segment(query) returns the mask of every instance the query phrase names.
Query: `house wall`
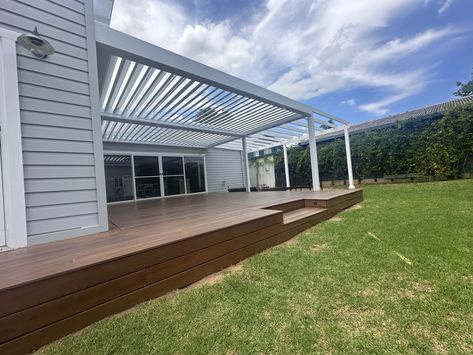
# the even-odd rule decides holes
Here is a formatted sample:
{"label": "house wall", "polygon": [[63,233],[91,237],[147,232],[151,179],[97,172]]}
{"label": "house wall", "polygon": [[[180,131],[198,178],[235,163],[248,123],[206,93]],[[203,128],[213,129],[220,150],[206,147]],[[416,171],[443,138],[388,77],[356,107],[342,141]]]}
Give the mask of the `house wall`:
{"label": "house wall", "polygon": [[232,150],[216,148],[206,149],[201,149],[181,147],[162,146],[138,144],[108,143],[104,143],[104,153],[111,152],[126,152],[137,153],[141,152],[161,154],[170,154],[174,153],[179,154],[205,154],[206,162],[208,192],[216,192],[227,191],[228,187],[240,187],[244,186],[241,158],[241,152]]}
{"label": "house wall", "polygon": [[[93,5],[91,0],[1,0],[0,5],[0,26],[19,33],[31,32],[36,26],[40,34],[53,45],[57,52],[44,59],[36,58],[28,51],[17,45],[17,58],[23,157],[28,245],[100,232],[108,229],[101,131]],[[141,151],[145,148],[160,153],[206,153],[206,160],[209,192],[226,191],[228,187],[243,187],[241,152],[222,149],[205,150],[168,147],[147,147],[127,144],[125,148],[107,143],[106,150]]]}
{"label": "house wall", "polygon": [[32,244],[107,230],[107,222],[103,173],[102,149],[96,75],[96,64],[93,9],[91,1],[73,0],[2,0],[0,4],[0,26],[20,33],[32,31],[36,25],[39,33],[55,47],[56,53],[45,59],[37,59],[28,51],[17,45],[17,58],[24,171],[28,244]]}
{"label": "house wall", "polygon": [[240,151],[216,148],[207,149],[206,156],[208,186],[209,192],[216,192],[227,191],[228,188],[244,187],[242,157]]}

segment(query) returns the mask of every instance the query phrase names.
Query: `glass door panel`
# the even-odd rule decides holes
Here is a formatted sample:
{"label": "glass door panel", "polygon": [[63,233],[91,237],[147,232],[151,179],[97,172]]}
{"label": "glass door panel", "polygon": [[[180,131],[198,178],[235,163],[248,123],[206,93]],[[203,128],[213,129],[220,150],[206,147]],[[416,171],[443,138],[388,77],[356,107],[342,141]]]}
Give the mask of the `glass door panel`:
{"label": "glass door panel", "polygon": [[185,193],[184,180],[184,176],[164,176],[164,184],[165,196],[176,195]]}
{"label": "glass door panel", "polygon": [[162,157],[163,174],[164,176],[169,175],[184,175],[183,164],[182,157]]}
{"label": "glass door panel", "polygon": [[204,158],[202,157],[184,157],[185,165],[185,169],[186,183],[187,193],[205,192],[205,181]]}
{"label": "glass door panel", "polygon": [[162,156],[162,168],[163,176],[164,192],[165,196],[184,194],[186,193],[185,186],[184,178],[184,174],[183,157],[174,157]]}
{"label": "glass door panel", "polygon": [[159,162],[158,157],[154,156],[134,156],[135,181],[136,195],[137,199],[157,197],[161,196],[161,184],[159,170]]}
{"label": "glass door panel", "polygon": [[133,200],[134,196],[133,189],[133,180],[132,169],[131,156],[121,155],[104,155],[104,162],[106,185],[106,190],[107,202],[115,202],[120,201]]}
{"label": "glass door panel", "polygon": [[199,156],[163,156],[157,155],[153,156],[113,155],[104,155],[104,161],[106,182],[107,202],[113,202],[166,196],[204,192],[206,191],[204,158]]}
{"label": "glass door panel", "polygon": [[136,177],[135,181],[136,191],[136,195],[137,199],[156,197],[161,196],[161,186],[159,177]]}
{"label": "glass door panel", "polygon": [[159,176],[159,172],[158,157],[156,156],[134,156],[135,176],[145,177]]}

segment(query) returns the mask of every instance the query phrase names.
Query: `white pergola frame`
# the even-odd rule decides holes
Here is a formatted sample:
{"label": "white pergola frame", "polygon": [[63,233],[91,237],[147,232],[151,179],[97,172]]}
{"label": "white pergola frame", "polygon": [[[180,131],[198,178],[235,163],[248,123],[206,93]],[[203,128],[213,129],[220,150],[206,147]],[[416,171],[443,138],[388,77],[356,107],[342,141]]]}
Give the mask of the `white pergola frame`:
{"label": "white pergola frame", "polygon": [[[286,153],[286,145],[309,139],[313,188],[320,191],[316,145],[317,132],[335,130],[345,130],[350,188],[354,188],[352,175],[348,130],[349,122],[284,96],[146,42],[112,29],[106,23],[96,22],[95,27],[97,47],[102,128],[102,138],[104,142],[159,145],[199,148],[217,147],[243,151],[245,188],[250,192],[248,153],[254,151],[282,145]],[[286,160],[286,184],[290,184]]]}

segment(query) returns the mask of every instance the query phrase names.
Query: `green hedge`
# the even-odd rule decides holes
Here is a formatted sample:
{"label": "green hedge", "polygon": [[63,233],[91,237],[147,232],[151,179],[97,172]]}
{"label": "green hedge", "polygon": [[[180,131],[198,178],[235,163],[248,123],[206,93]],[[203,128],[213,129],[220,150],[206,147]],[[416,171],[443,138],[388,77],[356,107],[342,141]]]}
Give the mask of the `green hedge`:
{"label": "green hedge", "polygon": [[[459,178],[465,173],[473,173],[473,104],[468,104],[448,110],[443,116],[435,118],[412,119],[399,123],[395,126],[373,130],[351,136],[352,157],[354,174],[357,179],[378,178],[388,175],[395,175],[412,173],[437,179],[448,179]],[[346,179],[347,175],[344,141],[342,137],[329,141],[318,143],[319,172],[322,180],[339,180]],[[309,148],[305,145],[288,148],[288,160],[292,185],[307,185],[311,180]],[[275,156],[276,186],[284,186],[284,166],[281,153]]]}

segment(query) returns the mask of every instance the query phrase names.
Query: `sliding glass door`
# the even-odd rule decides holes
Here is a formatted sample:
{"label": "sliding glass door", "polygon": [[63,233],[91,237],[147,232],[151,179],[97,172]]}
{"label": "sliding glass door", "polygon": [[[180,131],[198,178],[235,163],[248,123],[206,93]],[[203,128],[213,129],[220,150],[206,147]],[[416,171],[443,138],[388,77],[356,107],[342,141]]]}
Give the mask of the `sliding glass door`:
{"label": "sliding glass door", "polygon": [[114,202],[132,200],[134,199],[132,158],[128,155],[104,155],[104,162],[106,185],[106,190],[107,202]]}
{"label": "sliding glass door", "polygon": [[153,156],[133,156],[134,164],[135,185],[136,193],[136,198],[138,199],[156,197],[162,196],[161,189],[161,175],[159,167],[159,157]]}
{"label": "sliding glass door", "polygon": [[206,192],[204,156],[191,156],[131,155],[122,154],[124,155],[105,155],[104,159],[105,165],[105,172],[107,183],[107,202],[114,202],[130,200],[162,197],[186,194]]}
{"label": "sliding glass door", "polygon": [[193,157],[186,156],[184,157],[186,176],[186,187],[187,193],[193,193],[204,192],[206,191],[205,180],[205,173],[204,158],[199,156]]}
{"label": "sliding glass door", "polygon": [[183,157],[178,157],[165,156],[161,157],[162,161],[162,171],[164,190],[164,195],[167,196],[182,194],[186,193],[184,182],[184,176]]}

